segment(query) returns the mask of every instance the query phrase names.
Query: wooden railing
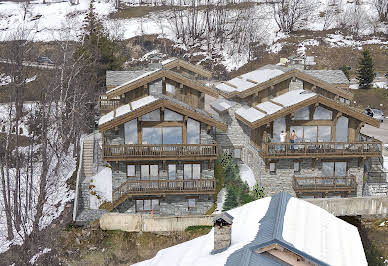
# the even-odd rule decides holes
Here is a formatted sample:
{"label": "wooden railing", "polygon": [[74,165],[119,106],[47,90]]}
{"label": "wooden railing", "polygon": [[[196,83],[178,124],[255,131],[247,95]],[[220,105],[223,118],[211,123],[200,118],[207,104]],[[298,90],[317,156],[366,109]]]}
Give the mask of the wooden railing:
{"label": "wooden railing", "polygon": [[333,192],[353,192],[357,190],[356,176],[332,177],[301,177],[293,176],[293,188],[296,193],[311,192],[320,192],[324,193]]}
{"label": "wooden railing", "polygon": [[117,108],[121,105],[121,103],[119,99],[111,99],[109,100],[100,98],[99,101],[99,110],[101,114],[104,114],[109,112]]}
{"label": "wooden railing", "polygon": [[262,148],[261,151],[264,157],[304,157],[315,156],[315,157],[331,155],[338,156],[350,157],[367,156],[381,156],[382,148],[382,143],[378,141],[361,141],[357,142],[301,142],[291,143],[287,142],[281,143],[265,143]]}
{"label": "wooden railing", "polygon": [[215,179],[210,179],[203,178],[199,179],[193,179],[161,180],[160,179],[154,180],[128,180],[113,191],[113,195],[114,201],[125,195],[132,194],[140,195],[161,194],[171,194],[202,193],[211,193],[215,192],[215,186],[216,182]]}
{"label": "wooden railing", "polygon": [[121,160],[132,158],[140,159],[143,158],[174,158],[178,159],[182,157],[199,158],[210,158],[217,157],[218,151],[217,144],[120,144],[116,145],[104,145],[103,149],[104,153],[104,159],[116,159]]}

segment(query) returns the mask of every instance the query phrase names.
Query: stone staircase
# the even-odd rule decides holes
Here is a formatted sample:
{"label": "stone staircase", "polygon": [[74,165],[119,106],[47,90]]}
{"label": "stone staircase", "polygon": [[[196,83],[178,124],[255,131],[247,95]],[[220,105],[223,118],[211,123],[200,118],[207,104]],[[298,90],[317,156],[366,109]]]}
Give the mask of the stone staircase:
{"label": "stone staircase", "polygon": [[384,169],[383,164],[383,159],[378,157],[373,157],[375,158],[371,158],[369,163],[367,167],[367,182],[370,183],[387,183],[388,181],[388,172]]}
{"label": "stone staircase", "polygon": [[83,149],[83,174],[85,177],[89,177],[94,175],[94,139],[93,137],[89,137],[84,140]]}

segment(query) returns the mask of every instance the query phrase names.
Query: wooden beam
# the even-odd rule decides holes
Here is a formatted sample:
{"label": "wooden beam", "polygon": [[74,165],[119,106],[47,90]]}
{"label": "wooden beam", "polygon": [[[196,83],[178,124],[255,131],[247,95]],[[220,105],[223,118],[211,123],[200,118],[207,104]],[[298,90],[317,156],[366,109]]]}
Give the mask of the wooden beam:
{"label": "wooden beam", "polygon": [[265,114],[267,114],[267,112],[259,108],[255,105],[252,106],[252,107],[257,110]]}
{"label": "wooden beam", "polygon": [[283,107],[285,106],[281,104],[270,99],[271,100],[267,100],[270,102],[281,107]]}

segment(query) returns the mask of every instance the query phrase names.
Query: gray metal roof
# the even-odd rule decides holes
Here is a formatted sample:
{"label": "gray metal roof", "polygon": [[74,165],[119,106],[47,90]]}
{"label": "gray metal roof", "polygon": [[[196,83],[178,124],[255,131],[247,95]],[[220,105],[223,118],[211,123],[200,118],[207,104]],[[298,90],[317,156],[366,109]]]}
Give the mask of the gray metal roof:
{"label": "gray metal roof", "polygon": [[222,99],[218,99],[210,103],[210,105],[215,111],[219,112],[223,112],[227,110],[235,105],[236,105],[236,103],[232,101],[229,101],[225,99],[220,98]]}
{"label": "gray metal roof", "polygon": [[128,71],[106,71],[106,86],[108,87],[113,86],[115,87],[120,85],[126,82],[144,74],[148,72],[154,70],[151,68],[144,68],[144,69]]}
{"label": "gray metal roof", "polygon": [[284,191],[271,198],[271,201],[265,216],[261,219],[259,230],[254,240],[250,243],[233,253],[229,256],[225,265],[228,266],[243,266],[264,265],[269,266],[288,265],[265,252],[263,253],[257,253],[256,250],[263,247],[276,243],[298,255],[318,265],[326,266],[327,264],[315,258],[304,252],[297,249],[290,243],[286,241],[282,238],[284,218],[289,199],[293,197]]}
{"label": "gray metal roof", "polygon": [[316,78],[331,84],[349,84],[349,80],[346,77],[342,70],[302,70],[303,72]]}

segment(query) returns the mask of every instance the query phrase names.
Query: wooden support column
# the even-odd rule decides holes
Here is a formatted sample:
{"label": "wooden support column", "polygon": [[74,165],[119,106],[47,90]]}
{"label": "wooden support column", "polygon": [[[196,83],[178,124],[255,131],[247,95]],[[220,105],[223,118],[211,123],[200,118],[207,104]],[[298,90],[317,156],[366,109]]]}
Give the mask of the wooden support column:
{"label": "wooden support column", "polygon": [[138,140],[138,144],[142,144],[142,132],[141,121],[141,117],[138,117],[137,120],[137,126]]}
{"label": "wooden support column", "polygon": [[348,133],[348,141],[350,142],[354,142],[356,139],[356,133],[358,125],[357,124],[356,120],[353,118],[349,118]]}
{"label": "wooden support column", "polygon": [[342,116],[342,113],[337,111],[333,111],[333,119],[331,131],[331,141],[335,141],[336,133],[336,124],[339,117]]}
{"label": "wooden support column", "polygon": [[286,115],[285,121],[286,125],[286,142],[289,142],[290,140],[290,129],[291,119],[290,115]]}
{"label": "wooden support column", "polygon": [[164,77],[162,77],[162,94],[166,95],[166,78]]}
{"label": "wooden support column", "polygon": [[184,116],[183,129],[182,136],[183,140],[182,142],[183,144],[187,144],[187,124],[188,116]]}

